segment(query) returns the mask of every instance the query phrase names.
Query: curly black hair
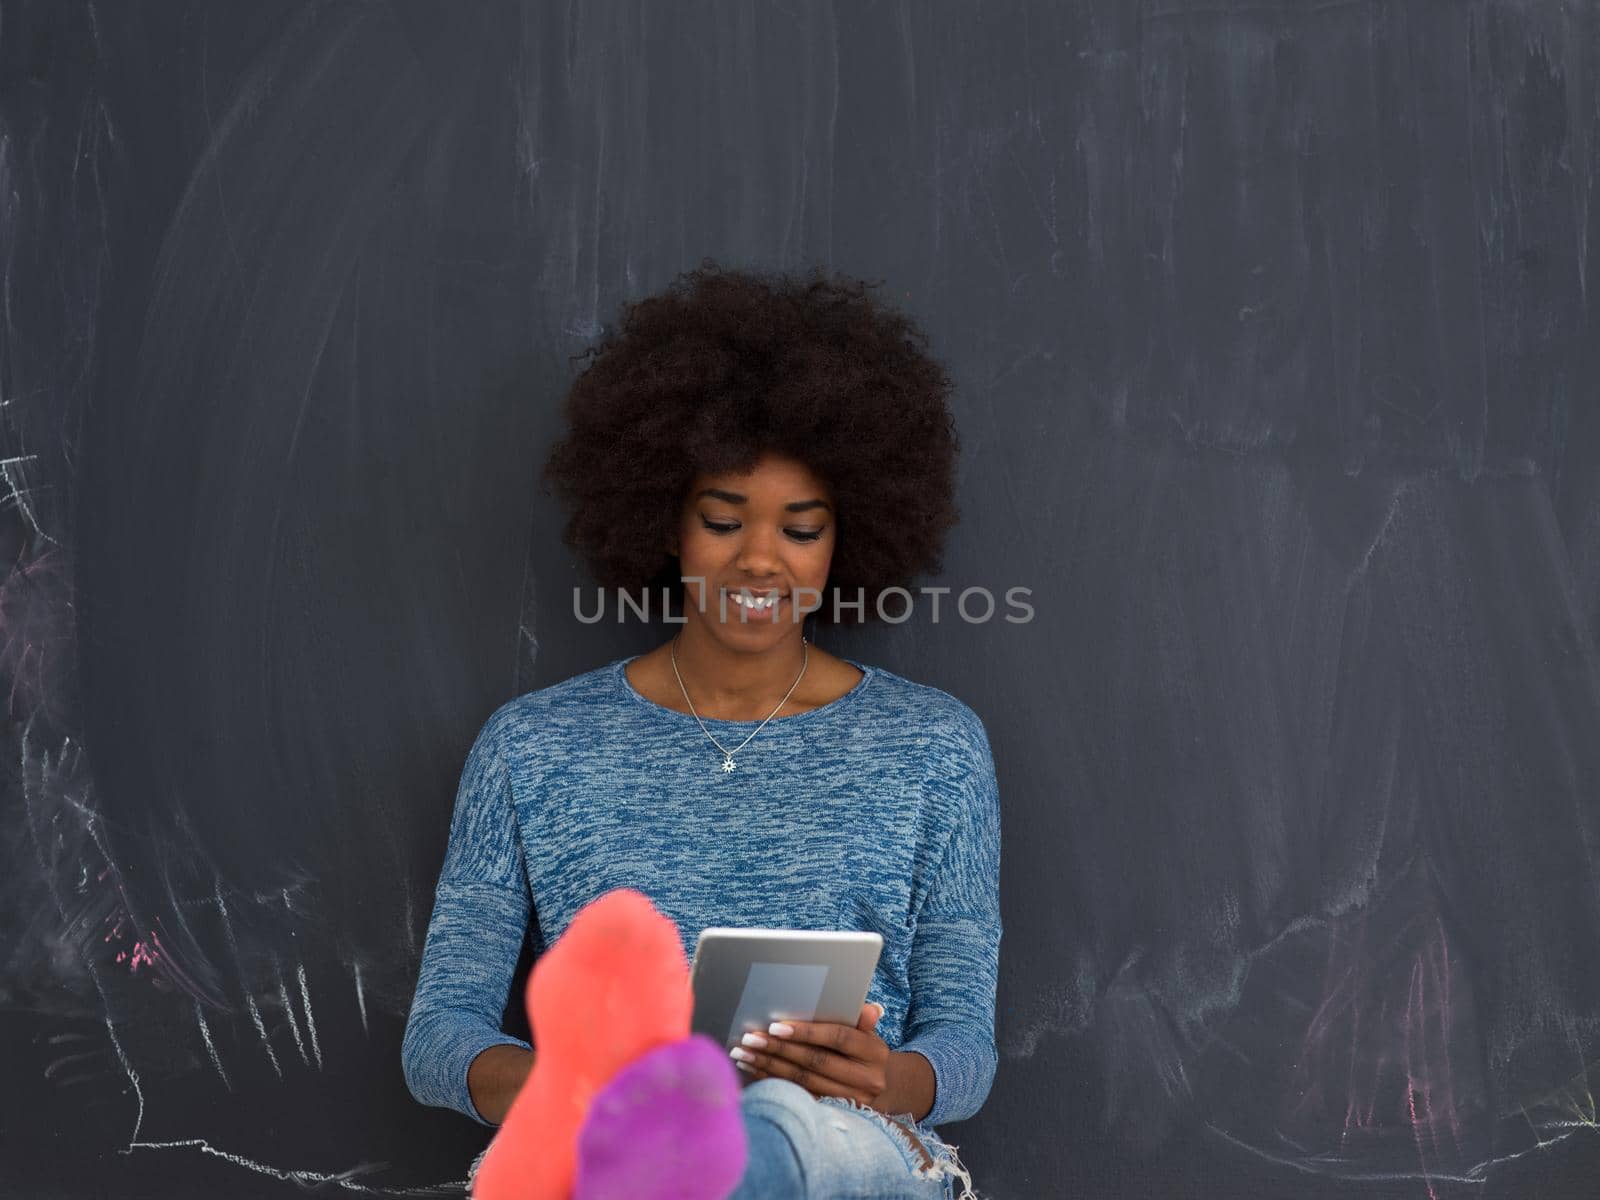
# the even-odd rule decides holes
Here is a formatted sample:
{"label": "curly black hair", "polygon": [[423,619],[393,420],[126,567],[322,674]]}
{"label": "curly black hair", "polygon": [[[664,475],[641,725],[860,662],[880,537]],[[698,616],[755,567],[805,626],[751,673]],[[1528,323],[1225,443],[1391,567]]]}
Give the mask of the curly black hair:
{"label": "curly black hair", "polygon": [[592,359],[573,384],[564,403],[567,431],[551,452],[542,477],[547,495],[552,484],[573,508],[562,539],[583,557],[602,587],[680,597],[678,560],[665,550],[696,473],[744,472],[768,451],[797,460],[828,484],[835,498],[837,539],[821,607],[807,619],[821,625],[875,620],[880,593],[940,569],[945,533],[959,521],[953,493],[958,440],[947,401],[952,386],[944,367],[927,353],[927,339],[907,317],[868,293],[873,285],[814,267],[805,278],[726,269],[707,259],[659,293],[624,305],[619,326],[578,359]]}

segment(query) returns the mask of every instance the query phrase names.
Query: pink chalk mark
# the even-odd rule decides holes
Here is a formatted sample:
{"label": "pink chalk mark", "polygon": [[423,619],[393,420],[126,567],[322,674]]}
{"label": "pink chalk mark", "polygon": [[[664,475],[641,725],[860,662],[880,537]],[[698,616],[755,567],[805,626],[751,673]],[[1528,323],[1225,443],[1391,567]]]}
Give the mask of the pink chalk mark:
{"label": "pink chalk mark", "polygon": [[[1402,1028],[1407,1077],[1407,1090],[1406,1099],[1412,1133],[1430,1200],[1439,1200],[1431,1176],[1428,1151],[1423,1143],[1423,1131],[1424,1120],[1418,1109],[1418,1083],[1413,1050],[1413,1032],[1419,1021],[1423,1026],[1421,1033],[1425,1037],[1425,1016],[1422,1011],[1422,988],[1421,975],[1422,961],[1418,959],[1413,961],[1406,1016]],[[1427,1100],[1425,1095],[1422,1102],[1426,1108]]]}
{"label": "pink chalk mark", "polygon": [[1460,1118],[1455,1097],[1453,1066],[1450,1058],[1451,1020],[1454,997],[1451,986],[1451,974],[1448,941],[1441,919],[1435,917],[1435,925],[1438,935],[1435,971],[1440,988],[1440,1042],[1443,1061],[1443,1105],[1457,1153],[1463,1150]]}
{"label": "pink chalk mark", "polygon": [[[1417,1143],[1425,1184],[1430,1200],[1439,1200],[1438,1194],[1430,1175],[1426,1157],[1422,1150],[1419,1137]],[[1407,1097],[1414,1132],[1418,1125],[1419,1120],[1416,1107],[1416,1093],[1408,1082]]]}

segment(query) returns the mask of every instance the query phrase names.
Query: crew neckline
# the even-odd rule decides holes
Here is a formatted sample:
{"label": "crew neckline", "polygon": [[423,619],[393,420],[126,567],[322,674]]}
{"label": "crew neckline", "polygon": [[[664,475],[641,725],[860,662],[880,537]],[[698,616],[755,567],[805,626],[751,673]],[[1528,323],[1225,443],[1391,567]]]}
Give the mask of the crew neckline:
{"label": "crew neckline", "polygon": [[[862,677],[850,690],[828,703],[798,714],[769,718],[768,727],[784,726],[833,713],[846,707],[860,695],[878,673],[875,667],[848,657],[840,657],[863,672]],[[626,667],[643,654],[616,660],[609,670],[619,689],[645,708],[668,718],[693,723],[697,721],[694,714],[673,709],[649,699],[637,690],[626,675]],[[710,717],[699,717],[705,725],[728,728],[750,728],[763,724],[762,719],[732,720]]]}

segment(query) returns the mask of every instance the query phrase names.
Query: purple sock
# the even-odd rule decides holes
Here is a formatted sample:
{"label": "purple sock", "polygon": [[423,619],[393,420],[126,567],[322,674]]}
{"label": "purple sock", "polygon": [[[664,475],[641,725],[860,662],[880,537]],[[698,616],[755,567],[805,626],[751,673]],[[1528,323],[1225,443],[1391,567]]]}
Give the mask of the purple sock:
{"label": "purple sock", "polygon": [[710,1038],[697,1033],[683,1040],[653,1049],[622,1069],[593,1098],[578,1137],[574,1200],[723,1200],[737,1187],[747,1164],[747,1142],[741,1109],[739,1081],[728,1055]]}

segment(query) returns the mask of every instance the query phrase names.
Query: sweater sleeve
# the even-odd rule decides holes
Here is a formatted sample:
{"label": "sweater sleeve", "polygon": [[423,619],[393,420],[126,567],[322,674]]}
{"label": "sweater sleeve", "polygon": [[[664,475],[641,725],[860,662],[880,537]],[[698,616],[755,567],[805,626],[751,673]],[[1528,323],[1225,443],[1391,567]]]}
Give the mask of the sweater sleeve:
{"label": "sweater sleeve", "polygon": [[493,1128],[473,1105],[467,1083],[467,1071],[474,1058],[489,1046],[505,1044],[531,1049],[529,1043],[504,1033],[501,1027],[512,976],[529,926],[532,904],[505,763],[499,746],[497,722],[492,717],[480,732],[468,754],[457,793],[444,865],[438,882],[418,980],[402,1043],[402,1071],[411,1094],[422,1104],[450,1108]]}
{"label": "sweater sleeve", "polygon": [[1000,829],[997,783],[987,733],[974,713],[969,762],[961,780],[957,822],[917,919],[907,971],[911,995],[902,1050],[922,1053],[932,1067],[937,1085],[933,1106],[921,1124],[932,1127],[969,1118],[977,1113],[990,1091],[997,1064],[994,1021],[1001,925],[999,907]]}

